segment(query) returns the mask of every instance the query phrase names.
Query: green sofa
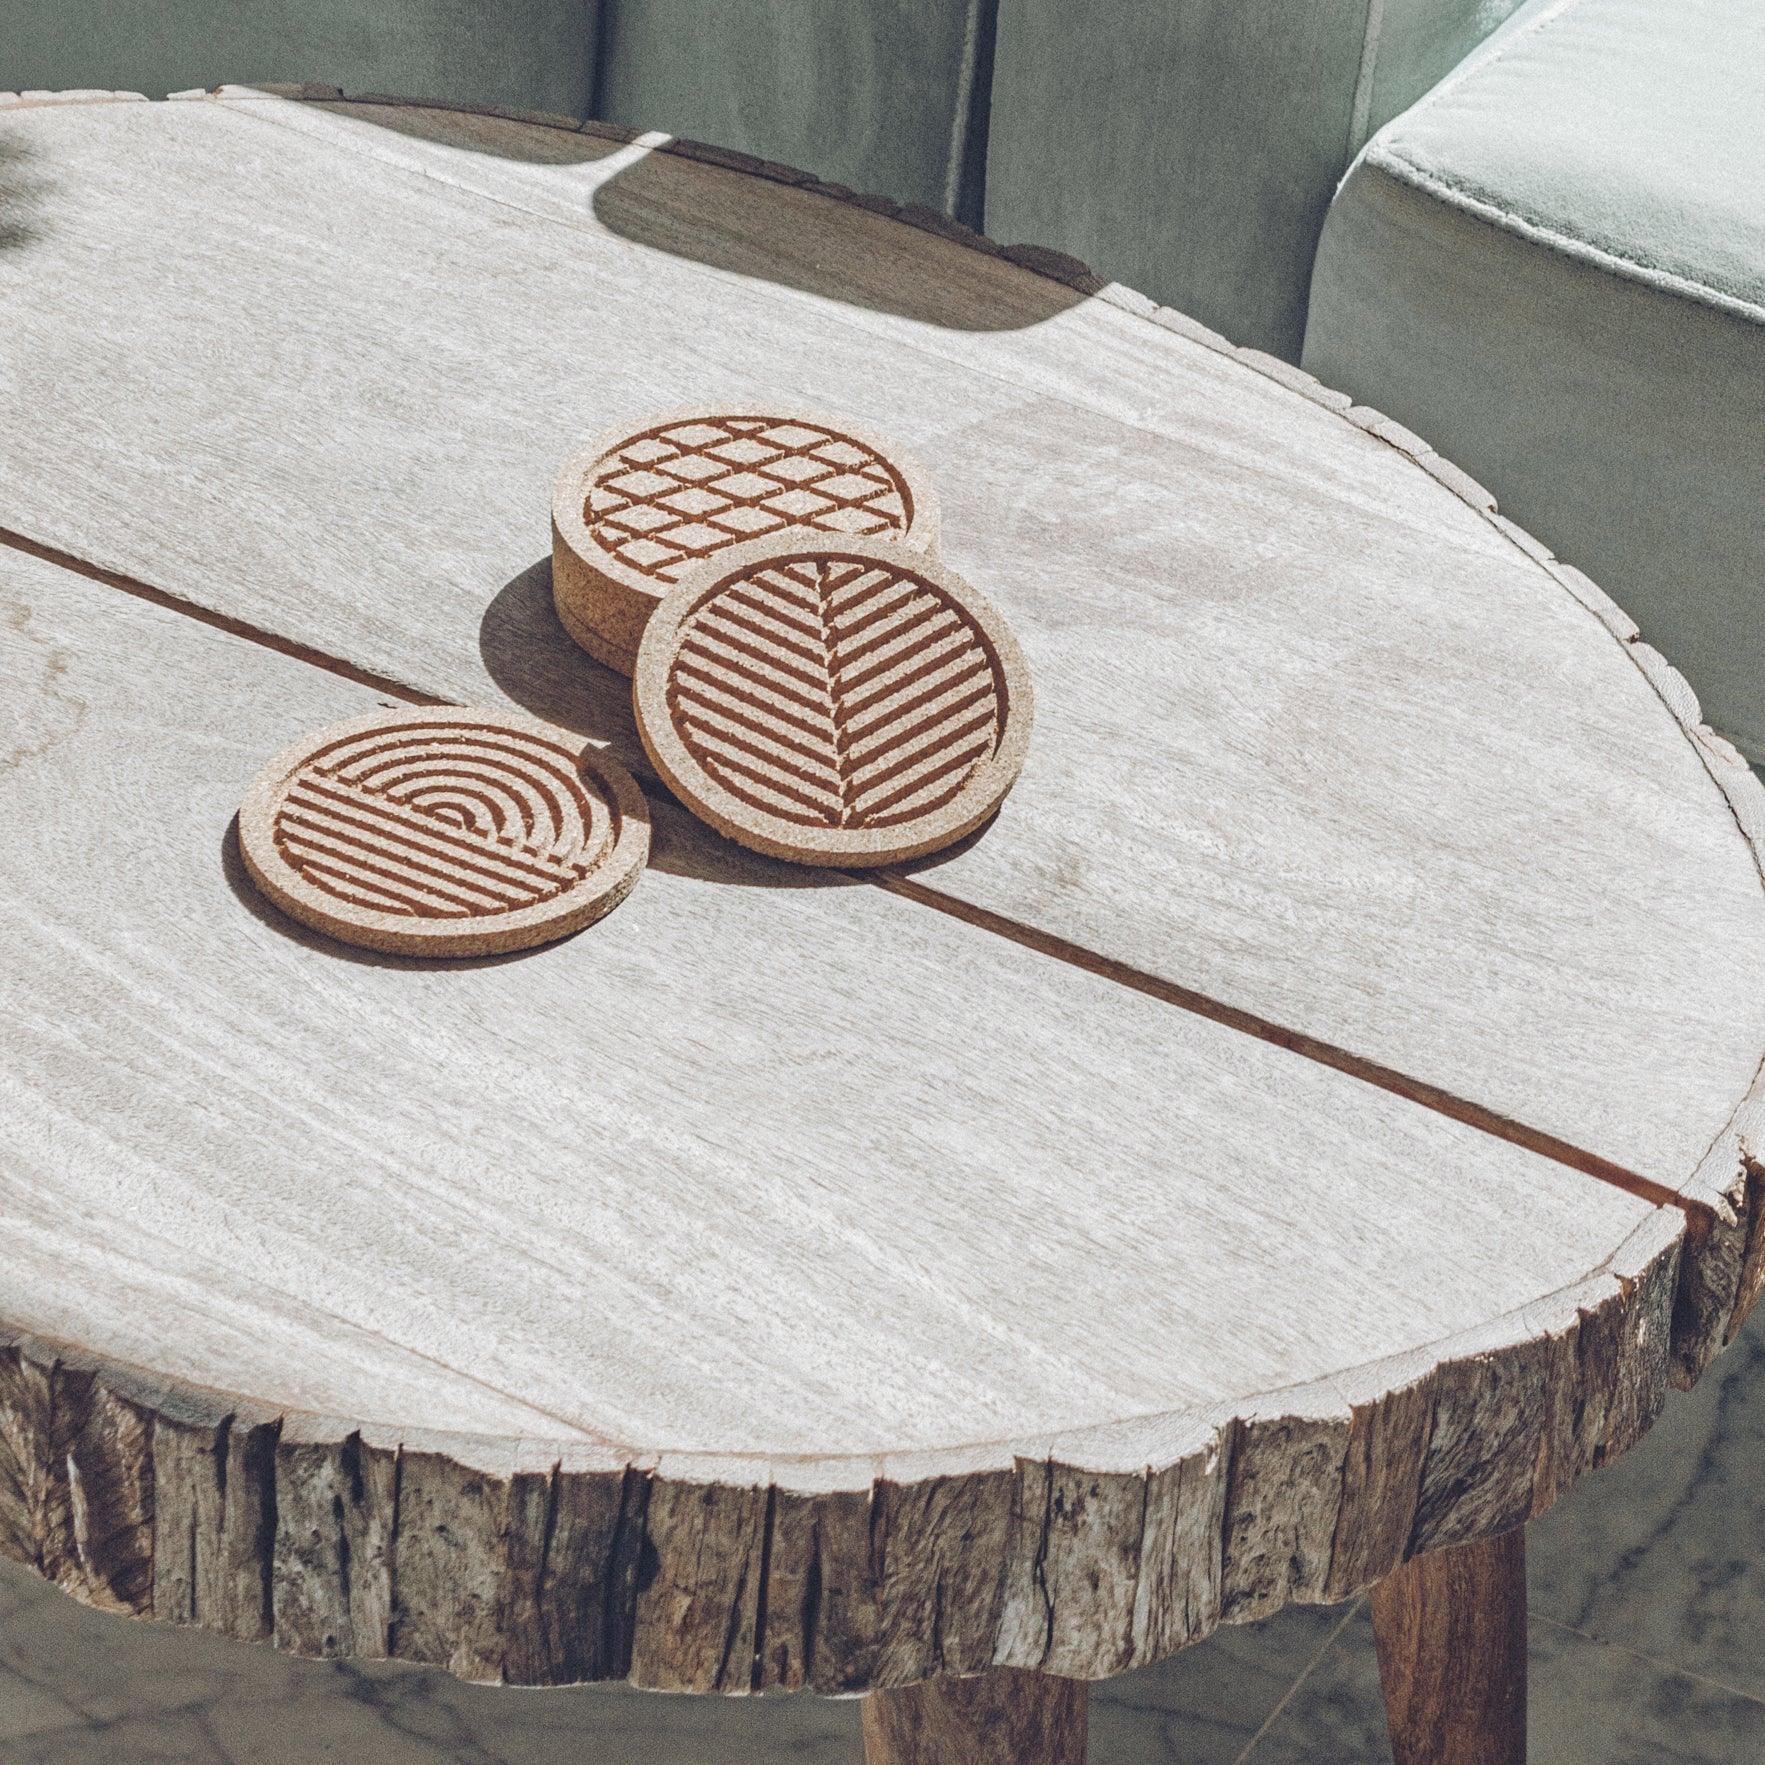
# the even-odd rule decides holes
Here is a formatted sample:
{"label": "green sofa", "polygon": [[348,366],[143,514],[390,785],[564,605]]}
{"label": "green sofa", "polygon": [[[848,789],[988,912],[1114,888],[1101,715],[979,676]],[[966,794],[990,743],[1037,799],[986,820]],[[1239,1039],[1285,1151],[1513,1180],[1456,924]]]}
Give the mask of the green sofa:
{"label": "green sofa", "polygon": [[1518,4],[1518,0],[1107,0],[1000,0],[986,187],[986,230],[997,238],[1050,244],[1243,343],[1298,360],[1312,260],[1331,192],[1367,135],[1429,89]]}
{"label": "green sofa", "polygon": [[1303,361],[1313,373],[1409,425],[1495,492],[1505,511],[1600,583],[1689,678],[1711,723],[1757,763],[1765,760],[1765,5],[1758,0],[1534,0],[1452,76],[1372,139],[1335,198],[1316,263]]}
{"label": "green sofa", "polygon": [[567,112],[707,140],[953,215],[1006,241],[1050,245],[1245,342],[1297,361],[1312,257],[1331,190],[1367,134],[1445,75],[1519,0],[802,0],[320,0],[0,0],[0,86],[124,87],[149,93],[225,82],[305,81]]}
{"label": "green sofa", "polygon": [[584,116],[591,103],[598,0],[0,0],[0,90],[120,88],[162,98],[169,91],[230,82],[242,84],[314,81],[349,89],[447,97]]}
{"label": "green sofa", "polygon": [[824,178],[941,211],[981,225],[987,100],[995,0],[604,0],[595,113],[610,121],[717,143],[815,172]]}

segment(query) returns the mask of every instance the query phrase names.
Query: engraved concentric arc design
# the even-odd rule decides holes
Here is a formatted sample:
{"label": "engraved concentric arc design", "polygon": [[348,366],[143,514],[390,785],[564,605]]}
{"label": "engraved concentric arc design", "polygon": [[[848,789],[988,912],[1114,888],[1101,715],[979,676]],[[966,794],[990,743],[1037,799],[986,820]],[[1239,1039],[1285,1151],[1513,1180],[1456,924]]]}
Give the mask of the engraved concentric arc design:
{"label": "engraved concentric arc design", "polygon": [[583,880],[611,842],[608,806],[585,790],[567,751],[508,730],[462,724],[391,726],[320,749],[290,779],[274,818],[273,835],[279,853],[313,888],[374,912],[428,918],[461,918],[516,911],[548,901]]}
{"label": "engraved concentric arc design", "polygon": [[591,475],[583,510],[584,524],[601,548],[664,588],[683,578],[699,561],[726,547],[794,527],[850,536],[894,537],[906,532],[913,520],[913,497],[904,476],[875,449],[847,434],[796,418],[732,414],[677,421],[635,434],[602,456]]}
{"label": "engraved concentric arc design", "polygon": [[647,857],[650,821],[641,791],[617,761],[562,731],[501,711],[412,708],[338,724],[277,757],[260,775],[240,808],[239,848],[252,878],[282,910],[327,934],[377,950],[447,956],[503,953],[559,937],[609,912],[633,886]]}

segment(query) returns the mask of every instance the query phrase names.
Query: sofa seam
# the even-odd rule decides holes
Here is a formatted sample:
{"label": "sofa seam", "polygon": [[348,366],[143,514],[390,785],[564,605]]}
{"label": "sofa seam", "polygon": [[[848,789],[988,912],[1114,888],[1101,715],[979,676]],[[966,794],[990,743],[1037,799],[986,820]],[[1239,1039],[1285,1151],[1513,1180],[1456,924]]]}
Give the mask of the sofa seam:
{"label": "sofa seam", "polygon": [[1433,106],[1447,94],[1506,58],[1523,43],[1527,42],[1583,4],[1585,0],[1556,0],[1556,4],[1544,6],[1537,15],[1515,31],[1504,41],[1492,47],[1486,44],[1474,49],[1426,93],[1386,126],[1393,133],[1403,121]]}
{"label": "sofa seam", "polygon": [[609,83],[609,71],[612,64],[616,30],[614,16],[615,0],[594,0],[594,20],[586,51],[591,59],[589,74],[585,121],[599,119],[603,114]]}
{"label": "sofa seam", "polygon": [[1377,4],[1382,9],[1383,0],[1369,0],[1369,13],[1363,28],[1362,61],[1359,69],[1347,148],[1350,160],[1332,190],[1331,207],[1363,163],[1397,134],[1400,125],[1470,77],[1473,73],[1508,54],[1510,50],[1577,5],[1581,0],[1561,0],[1553,7],[1547,7],[1515,33],[1509,41],[1492,50],[1486,41],[1474,47],[1428,91],[1356,145],[1357,121],[1364,127],[1362,112],[1363,88],[1369,115],[1373,69],[1368,66],[1369,53],[1376,60],[1377,42],[1369,43],[1368,31],[1378,34],[1382,21],[1372,19],[1372,8]]}
{"label": "sofa seam", "polygon": [[1765,324],[1765,305],[1673,271],[1658,269],[1505,206],[1458,183],[1428,171],[1402,156],[1388,141],[1373,144],[1363,161],[1406,184],[1517,236],[1542,245],[1566,257],[1606,271],[1623,280],[1704,305],[1757,324]]}
{"label": "sofa seam", "polygon": [[984,218],[986,172],[990,145],[990,116],[1000,0],[968,0],[957,80],[958,99],[950,125],[942,189],[944,213],[967,223],[971,214],[976,222]]}
{"label": "sofa seam", "polygon": [[1371,110],[1384,17],[1384,0],[1367,0],[1363,24],[1363,37],[1355,87],[1352,95],[1346,156],[1352,158],[1364,142],[1367,122]]}

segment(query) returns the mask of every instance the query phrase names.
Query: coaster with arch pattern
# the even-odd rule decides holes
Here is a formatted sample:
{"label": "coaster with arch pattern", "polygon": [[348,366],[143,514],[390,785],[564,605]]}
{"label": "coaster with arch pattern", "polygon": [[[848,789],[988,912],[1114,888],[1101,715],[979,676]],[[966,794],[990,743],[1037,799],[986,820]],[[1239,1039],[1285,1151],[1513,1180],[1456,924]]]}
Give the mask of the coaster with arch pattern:
{"label": "coaster with arch pattern", "polygon": [[358,717],[305,738],[280,754],[257,776],[239,811],[239,840],[244,863],[259,888],[292,918],[345,942],[380,951],[453,958],[513,951],[562,937],[609,913],[635,885],[646,862],[650,835],[647,803],[631,775],[615,759],[566,732],[515,714],[477,709],[409,707]]}

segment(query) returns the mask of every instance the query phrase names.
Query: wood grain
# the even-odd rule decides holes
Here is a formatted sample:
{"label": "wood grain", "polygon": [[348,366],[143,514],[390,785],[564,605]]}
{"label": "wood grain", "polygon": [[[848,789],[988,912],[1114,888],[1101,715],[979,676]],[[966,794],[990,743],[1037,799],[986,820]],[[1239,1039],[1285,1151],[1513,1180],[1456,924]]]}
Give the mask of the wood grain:
{"label": "wood grain", "polygon": [[[87,1599],[322,1654],[397,1654],[473,1677],[539,1683],[612,1676],[672,1689],[860,1691],[1006,1666],[1081,1678],[1118,1671],[1293,1598],[1338,1598],[1416,1550],[1529,1513],[1643,1432],[1664,1398],[1681,1218],[1323,1068],[861,885],[807,885],[660,809],[649,879],[595,934],[525,958],[450,969],[348,954],[254,908],[226,834],[242,785],[290,734],[368,706],[369,688],[12,551],[0,551],[0,641],[11,697],[0,798],[10,828],[5,919],[8,1318],[30,1333],[0,1353],[0,1545]],[[1604,1265],[1651,1221],[1655,1248],[1618,1282]]]}
{"label": "wood grain", "polygon": [[[1677,679],[1595,587],[1496,516],[1487,494],[1397,425],[1066,262],[714,150],[446,111],[232,96],[174,106],[32,103],[9,110],[4,371],[32,421],[0,430],[7,522],[110,585],[27,564],[4,633],[27,680],[0,787],[10,798],[8,1116],[19,1124],[4,1199],[19,1341],[0,1355],[0,1544],[86,1598],[327,1652],[388,1652],[523,1683],[620,1676],[673,1689],[862,1691],[999,1667],[1103,1675],[1294,1599],[1338,1598],[1418,1553],[1515,1526],[1629,1443],[1743,1317],[1761,1282],[1759,879],[1765,797]],[[562,952],[449,976],[352,961],[236,915],[221,830],[252,766],[309,722],[396,700],[505,696],[634,756],[620,682],[585,669],[550,617],[541,486],[592,410],[789,391],[900,432],[945,486],[949,548],[1064,681],[1023,787],[982,842],[914,880],[948,911],[854,887],[795,886],[662,816],[651,879],[593,977]],[[1454,1093],[1517,1130],[1504,1141],[1282,1051],[1281,1024]],[[1514,1143],[1528,1124],[1685,1194],[1691,1212],[1652,1208]],[[119,896],[64,812],[69,796],[119,806],[130,884]],[[1090,760],[1151,719],[1162,763],[1113,794]],[[1262,1040],[1168,1004],[1185,980],[1261,1016]],[[1087,869],[1048,830],[1082,800],[1109,829]]]}
{"label": "wood grain", "polygon": [[1525,1765],[1527,1754],[1527,1603],[1524,1529],[1516,1528],[1497,1537],[1419,1556],[1373,1587],[1371,1607],[1395,1765]]}
{"label": "wood grain", "polygon": [[[1756,1084],[1765,1028],[1756,781],[1698,726],[1695,704],[1587,584],[1500,523],[1486,494],[1399,426],[1049,254],[1000,252],[950,224],[716,151],[407,106],[301,104],[267,97],[21,110],[6,125],[57,183],[57,219],[5,257],[11,370],[35,417],[0,437],[14,524],[70,551],[445,698],[509,697],[599,736],[628,729],[616,682],[582,678],[543,646],[473,638],[487,601],[508,611],[545,539],[534,495],[584,426],[663,401],[788,395],[878,423],[919,453],[944,489],[949,560],[1000,601],[1046,687],[1039,758],[989,837],[918,879],[958,906],[1051,936],[1345,1048],[1684,1193],[1705,1212],[1676,1329],[1687,1378],[1731,1327],[1748,1244],[1746,1150],[1765,1118]],[[325,215],[371,245],[342,266],[314,245]],[[184,342],[193,323],[229,343],[191,375]],[[1157,758],[1123,764],[1144,727],[1162,732]],[[122,167],[154,180],[155,203],[136,201]],[[269,282],[291,293],[273,314],[251,291]],[[158,321],[141,323],[138,289],[158,289]],[[1081,851],[1069,831],[1080,821],[1104,832]],[[410,265],[435,293],[411,308]]]}
{"label": "wood grain", "polygon": [[970,1678],[939,1678],[900,1690],[872,1694],[862,1705],[866,1765],[1047,1765],[1085,1765],[1088,1688],[1084,1683],[1010,1669]]}

